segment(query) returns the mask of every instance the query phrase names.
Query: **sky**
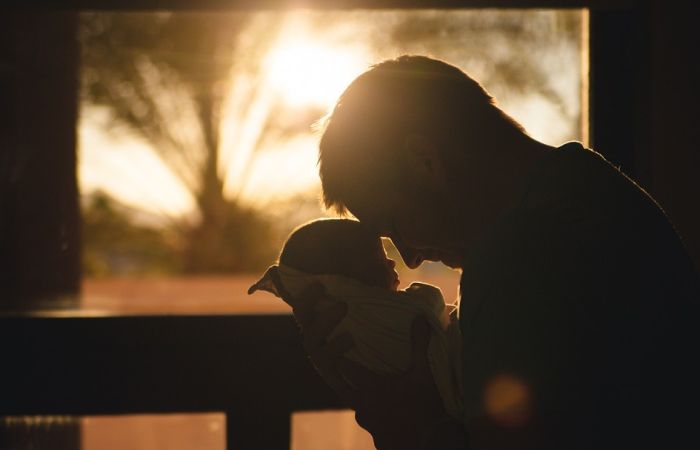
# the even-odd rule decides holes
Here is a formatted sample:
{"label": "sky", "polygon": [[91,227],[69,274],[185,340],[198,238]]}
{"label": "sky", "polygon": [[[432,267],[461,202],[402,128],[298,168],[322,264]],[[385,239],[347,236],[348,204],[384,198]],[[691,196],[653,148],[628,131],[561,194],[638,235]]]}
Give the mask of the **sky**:
{"label": "sky", "polygon": [[[260,205],[304,192],[317,192],[319,188],[316,164],[318,135],[310,129],[292,136],[260,138],[261,129],[273,106],[282,102],[291,115],[312,107],[322,111],[330,108],[348,83],[373,63],[405,53],[428,54],[456,65],[480,81],[498,100],[500,106],[522,124],[533,137],[551,145],[558,145],[569,140],[585,140],[580,117],[584,109],[586,42],[563,32],[562,26],[585,16],[577,11],[562,12],[542,11],[505,13],[486,10],[467,11],[359,12],[323,13],[303,11],[288,13],[276,29],[277,36],[263,57],[257,82],[264,85],[248,108],[242,108],[241,103],[252,88],[252,81],[245,74],[231,73],[231,86],[225,104],[221,130],[222,146],[222,167],[226,170],[225,191],[249,204]],[[129,206],[172,217],[186,215],[195,208],[189,193],[162,163],[147,142],[125,129],[113,130],[106,110],[83,104],[79,123],[79,180],[82,193],[103,190]],[[514,88],[505,75],[517,70],[519,65],[531,71],[513,75],[523,86],[545,86],[541,89]],[[272,13],[257,13],[250,21],[263,30]],[[508,40],[506,30],[514,27],[527,31],[525,39]],[[421,31],[401,34],[407,23],[417,24]],[[248,39],[254,40],[255,29],[252,25]],[[521,78],[538,75],[535,81]]]}

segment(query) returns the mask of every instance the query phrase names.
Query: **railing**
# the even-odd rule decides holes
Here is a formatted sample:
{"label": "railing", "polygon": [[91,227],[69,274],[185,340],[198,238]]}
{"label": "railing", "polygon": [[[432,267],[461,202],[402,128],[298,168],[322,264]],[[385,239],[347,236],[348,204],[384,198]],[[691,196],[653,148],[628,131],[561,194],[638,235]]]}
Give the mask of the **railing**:
{"label": "railing", "polygon": [[291,415],[294,411],[336,409],[342,407],[335,395],[325,386],[308,361],[300,345],[297,327],[290,315],[257,315],[253,316],[132,316],[110,317],[0,317],[0,340],[3,344],[2,369],[0,373],[0,415],[84,415],[224,411],[227,418],[227,449],[289,449]]}

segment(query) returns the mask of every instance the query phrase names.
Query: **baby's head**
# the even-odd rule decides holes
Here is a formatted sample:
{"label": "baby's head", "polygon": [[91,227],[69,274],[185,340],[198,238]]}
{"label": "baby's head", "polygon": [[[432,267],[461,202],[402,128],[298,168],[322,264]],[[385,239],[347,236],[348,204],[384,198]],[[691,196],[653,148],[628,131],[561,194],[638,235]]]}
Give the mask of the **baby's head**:
{"label": "baby's head", "polygon": [[345,219],[321,219],[302,225],[292,232],[285,244],[279,258],[281,264],[309,274],[320,275],[342,275],[360,281],[367,285],[396,290],[399,284],[398,274],[395,270],[395,262],[387,257],[379,236],[357,221]]}

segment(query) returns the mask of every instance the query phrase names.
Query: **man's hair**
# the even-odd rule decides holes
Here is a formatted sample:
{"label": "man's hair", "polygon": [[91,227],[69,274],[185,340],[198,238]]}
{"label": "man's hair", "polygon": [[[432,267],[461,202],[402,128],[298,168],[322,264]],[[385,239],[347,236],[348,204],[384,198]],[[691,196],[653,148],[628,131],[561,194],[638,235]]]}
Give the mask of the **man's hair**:
{"label": "man's hair", "polygon": [[522,136],[525,132],[521,126],[496,106],[493,98],[481,85],[458,68],[444,62],[426,57],[407,55],[378,63],[356,78],[341,95],[333,110],[322,123],[322,135],[319,146],[319,168],[325,206],[341,214],[346,213],[346,201],[359,187],[386,177],[399,176],[389,170],[400,157],[395,150],[402,148],[407,134],[418,133],[430,137],[440,148],[461,151],[470,146],[477,147],[491,137]]}
{"label": "man's hair", "polygon": [[368,268],[368,258],[374,257],[381,245],[380,237],[366,226],[355,220],[345,219],[321,219],[306,223],[293,231],[285,243],[279,258],[280,263],[305,273],[320,275],[324,274],[343,275],[366,281]]}

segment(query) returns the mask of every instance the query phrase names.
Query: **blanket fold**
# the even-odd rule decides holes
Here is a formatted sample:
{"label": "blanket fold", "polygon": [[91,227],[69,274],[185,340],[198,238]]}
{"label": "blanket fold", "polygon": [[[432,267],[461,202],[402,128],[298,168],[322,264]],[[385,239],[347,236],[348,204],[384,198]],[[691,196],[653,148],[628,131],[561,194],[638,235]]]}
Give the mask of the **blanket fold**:
{"label": "blanket fold", "polygon": [[[259,290],[267,291],[294,307],[294,300],[312,283],[322,283],[330,302],[344,301],[348,307],[346,315],[331,333],[329,339],[346,332],[351,334],[355,344],[344,356],[379,374],[401,374],[409,370],[411,363],[411,324],[418,315],[425,317],[432,331],[427,357],[435,383],[447,412],[458,420],[463,421],[461,377],[461,340],[456,306],[446,304],[439,288],[425,283],[413,283],[405,290],[393,291],[383,288],[368,286],[354,279],[337,275],[317,275],[307,274],[281,264],[271,266],[260,280],[250,287],[249,294]],[[318,309],[330,306],[325,301]]]}

